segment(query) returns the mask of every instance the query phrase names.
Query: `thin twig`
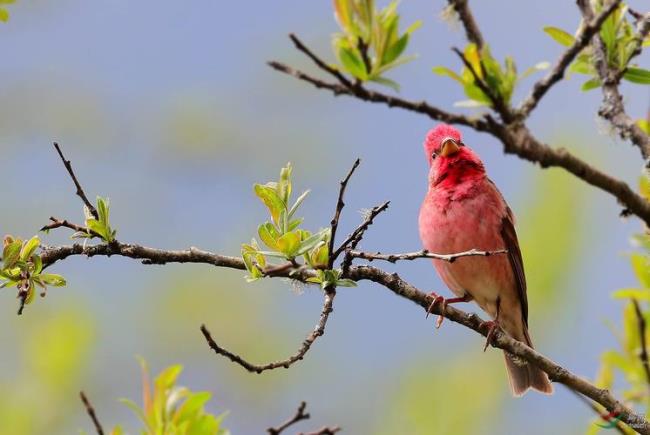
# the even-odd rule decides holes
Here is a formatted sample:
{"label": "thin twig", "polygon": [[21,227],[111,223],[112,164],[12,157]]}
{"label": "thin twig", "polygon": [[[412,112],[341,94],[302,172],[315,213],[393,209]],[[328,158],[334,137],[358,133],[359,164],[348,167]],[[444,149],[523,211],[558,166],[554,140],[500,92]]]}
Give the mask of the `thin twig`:
{"label": "thin twig", "polygon": [[86,411],[91,419],[95,427],[96,431],[98,435],[103,435],[104,433],[102,426],[99,421],[94,408],[83,391],[80,392],[80,397],[85,407]]}
{"label": "thin twig", "polygon": [[580,52],[588,45],[592,38],[600,29],[605,21],[618,6],[621,0],[614,0],[612,3],[608,4],[598,16],[582,26],[575,38],[573,44],[564,51],[548,74],[534,84],[530,94],[521,104],[516,114],[523,119],[527,117],[536,106],[549,89],[564,77],[566,69]]}
{"label": "thin twig", "polygon": [[487,131],[487,123],[480,118],[447,112],[424,101],[411,101],[400,97],[384,94],[378,91],[370,90],[358,85],[349,88],[337,83],[330,83],[276,61],[271,61],[267,64],[272,68],[278,71],[307,82],[320,89],[326,89],[330,91],[335,95],[348,95],[364,101],[384,104],[390,107],[398,107],[410,111],[424,114],[432,119],[444,122],[469,126],[479,131]]}
{"label": "thin twig", "polygon": [[299,406],[295,414],[289,419],[280,425],[276,427],[271,427],[266,430],[269,435],[279,435],[286,429],[300,421],[310,419],[310,414],[305,412],[306,406],[307,405],[305,401],[302,401]]}
{"label": "thin twig", "polygon": [[315,431],[307,432],[302,432],[297,435],[333,435],[341,431],[341,428],[337,426],[333,427],[329,427],[325,426]]}
{"label": "thin twig", "polygon": [[[386,201],[382,204],[374,207],[368,212],[363,221],[341,244],[334,253],[335,258],[339,256],[343,252],[347,250],[354,250],[363,237],[364,233],[373,222],[375,217],[387,209],[391,201]],[[344,275],[347,269],[349,268],[351,259],[348,255],[343,262],[342,268]]]}
{"label": "thin twig", "polygon": [[321,69],[327,72],[336,78],[343,86],[350,88],[354,86],[340,71],[335,68],[331,66],[321,59],[314,53],[294,34],[290,32],[289,37],[294,44],[296,48],[307,56]]}
{"label": "thin twig", "polygon": [[639,332],[640,346],[640,352],[639,356],[644,369],[647,384],[650,388],[650,366],[647,347],[646,338],[646,323],[644,315],[639,304],[638,300],[633,298],[632,301],[635,310]]}
{"label": "thin twig", "polygon": [[48,231],[54,229],[63,227],[71,229],[77,232],[79,232],[92,235],[92,236],[102,238],[100,234],[86,227],[76,224],[70,222],[66,220],[61,220],[54,217],[49,218],[52,223],[46,225],[41,228],[40,231]]}
{"label": "thin twig", "polygon": [[93,205],[88,199],[76,176],[74,172],[70,161],[66,160],[58,143],[54,142],[53,144],[63,163],[66,169],[75,185],[76,189],[76,193],[81,199],[92,215],[98,220],[98,213],[96,209]]}
{"label": "thin twig", "polygon": [[314,329],[303,342],[301,346],[297,352],[287,359],[262,365],[258,365],[248,362],[239,356],[218,345],[214,340],[205,325],[201,325],[201,330],[210,347],[216,353],[223,356],[240,365],[250,372],[261,373],[268,370],[273,370],[279,368],[288,368],[295,363],[303,359],[305,355],[310,349],[319,336],[324,335],[326,324],[330,314],[333,310],[333,303],[335,292],[326,292],[324,298],[324,302],[319,321]]}
{"label": "thin twig", "polygon": [[331,229],[328,250],[329,254],[328,265],[328,269],[332,269],[337,256],[333,255],[336,232],[338,227],[341,212],[345,205],[343,200],[346,188],[349,181],[354,172],[360,164],[360,160],[358,157],[344,179],[340,181],[340,186],[334,215],[330,223]]}
{"label": "thin twig", "polygon": [[450,254],[442,254],[432,253],[425,250],[415,252],[395,254],[381,254],[380,252],[374,253],[352,250],[348,251],[351,257],[363,259],[371,261],[376,260],[381,260],[393,263],[404,260],[408,261],[423,258],[436,259],[452,263],[457,259],[463,257],[480,256],[485,257],[500,254],[506,254],[508,251],[504,249],[489,251],[485,251],[474,249],[472,249],[467,251]]}
{"label": "thin twig", "polygon": [[457,13],[461,22],[462,22],[468,41],[474,43],[479,50],[484,46],[484,40],[477,23],[473,16],[468,4],[468,0],[448,0],[450,5]]}

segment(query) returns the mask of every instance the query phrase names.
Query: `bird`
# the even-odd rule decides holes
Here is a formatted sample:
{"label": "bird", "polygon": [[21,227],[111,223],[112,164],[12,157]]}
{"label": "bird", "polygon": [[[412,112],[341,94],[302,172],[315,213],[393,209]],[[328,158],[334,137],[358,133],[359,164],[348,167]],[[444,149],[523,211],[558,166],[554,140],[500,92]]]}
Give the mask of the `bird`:
{"label": "bird", "polygon": [[[463,256],[452,262],[436,259],[431,259],[440,278],[456,297],[444,298],[435,293],[430,311],[434,304],[442,304],[444,310],[447,304],[473,301],[493,319],[488,322],[489,332],[484,351],[490,343],[494,333],[499,328],[515,339],[533,348],[533,344],[528,331],[528,315],[527,290],[522,257],[515,229],[515,217],[496,185],[487,176],[485,167],[479,156],[462,141],[461,133],[451,125],[439,124],[429,131],[424,142],[424,149],[429,166],[428,189],[419,212],[419,232],[424,249],[430,253],[450,254],[473,250],[505,252],[487,256]],[[546,373],[536,366],[504,350],[505,363],[512,393],[516,397],[522,396],[530,388],[546,394],[552,394],[553,387]],[[440,327],[443,317],[439,316],[435,326]]]}

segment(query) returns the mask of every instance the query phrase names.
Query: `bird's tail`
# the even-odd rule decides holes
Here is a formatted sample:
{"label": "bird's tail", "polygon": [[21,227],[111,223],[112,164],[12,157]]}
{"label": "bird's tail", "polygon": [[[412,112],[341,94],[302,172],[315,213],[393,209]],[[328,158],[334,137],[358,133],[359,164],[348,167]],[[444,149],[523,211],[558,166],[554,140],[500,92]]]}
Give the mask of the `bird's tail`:
{"label": "bird's tail", "polygon": [[[504,351],[505,360],[509,381],[513,395],[516,397],[522,396],[527,390],[531,388],[545,394],[553,394],[553,387],[546,373],[536,366],[516,356]],[[529,335],[526,327],[524,325],[524,330],[523,339],[517,338],[525,343],[530,347],[533,348],[532,342]]]}

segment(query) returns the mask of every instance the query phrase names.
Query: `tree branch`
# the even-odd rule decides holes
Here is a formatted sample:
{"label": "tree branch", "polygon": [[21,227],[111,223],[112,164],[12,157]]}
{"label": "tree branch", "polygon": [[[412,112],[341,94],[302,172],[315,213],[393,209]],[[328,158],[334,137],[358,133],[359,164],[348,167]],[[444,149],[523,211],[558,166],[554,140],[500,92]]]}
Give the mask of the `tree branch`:
{"label": "tree branch", "polygon": [[452,263],[457,259],[462,257],[481,256],[487,257],[488,256],[507,253],[508,251],[504,249],[491,251],[482,251],[474,249],[466,251],[450,254],[442,254],[432,253],[425,250],[410,253],[390,254],[373,253],[349,250],[349,257],[364,259],[369,261],[378,260],[387,261],[393,263],[405,260],[409,261],[422,258],[427,258],[440,260]]}
{"label": "tree branch", "polygon": [[466,126],[480,132],[486,132],[499,139],[503,144],[504,152],[512,154],[546,168],[551,166],[560,167],[586,182],[614,196],[624,208],[624,212],[635,214],[650,226],[650,203],[637,193],[626,183],[607,174],[575,156],[565,149],[554,149],[535,138],[526,126],[521,122],[505,125],[498,122],[488,115],[478,118],[472,118],[462,115],[446,112],[423,101],[416,102],[384,94],[380,92],[367,90],[360,85],[348,88],[336,83],[329,83],[278,62],[269,62],[270,66],[279,71],[312,84],[317,88],[330,90],[335,95],[348,95],[364,101],[388,105],[390,107],[397,107],[427,116],[434,120]]}
{"label": "tree branch", "polygon": [[604,22],[617,7],[621,0],[614,0],[595,18],[591,20],[581,28],[574,40],[573,44],[562,53],[551,70],[546,76],[535,83],[529,95],[521,104],[517,111],[517,115],[522,119],[527,117],[552,86],[562,79],[563,79],[566,69],[580,52],[588,45],[594,35],[598,33]]}
{"label": "tree branch", "polygon": [[[109,245],[86,246],[78,245],[44,248],[42,255],[43,263],[48,265],[74,255],[97,256],[121,255],[140,260],[147,264],[163,264],[173,262],[184,263],[188,262],[201,263],[222,267],[244,270],[246,266],[240,258],[224,256],[193,248],[185,251],[167,251],[120,243]],[[493,346],[503,349],[539,367],[548,374],[551,380],[561,383],[595,401],[611,412],[619,413],[622,421],[629,425],[642,434],[650,434],[650,423],[617,400],[609,391],[598,388],[524,344],[513,339],[501,331],[496,331]],[[368,280],[376,283],[390,290],[400,297],[410,300],[425,310],[429,309],[432,301],[431,296],[419,290],[404,280],[396,273],[391,274],[371,266],[350,266],[346,277],[356,281]],[[489,328],[477,314],[469,314],[450,305],[443,307],[435,304],[431,309],[431,314],[441,315],[486,337]],[[300,270],[296,273],[288,268],[275,276],[305,281],[316,274],[314,270]],[[260,366],[247,363],[255,372]]]}
{"label": "tree branch", "polygon": [[64,165],[74,184],[76,188],[76,193],[81,199],[92,215],[98,220],[98,213],[96,209],[90,201],[89,201],[74,172],[70,161],[66,160],[58,143],[54,142],[53,144]]}
{"label": "tree branch", "polygon": [[80,392],[80,397],[88,414],[92,421],[95,427],[96,431],[98,435],[104,435],[104,431],[102,426],[99,421],[95,411],[92,405],[83,391]]}
{"label": "tree branch", "polygon": [[266,430],[269,435],[279,435],[285,430],[299,421],[306,420],[310,418],[310,414],[305,412],[306,406],[306,402],[302,401],[293,417],[292,417],[285,422],[278,426],[277,428],[271,427]]}
{"label": "tree branch", "polygon": [[360,85],[356,85],[352,88],[348,88],[340,84],[327,82],[281,63],[275,61],[271,61],[267,63],[271,68],[306,82],[310,83],[317,88],[330,90],[335,96],[342,95],[349,95],[364,101],[372,102],[386,105],[390,107],[398,107],[410,111],[424,114],[432,119],[444,122],[469,126],[480,131],[486,131],[487,125],[482,119],[469,117],[464,115],[451,113],[430,105],[424,101],[417,102],[408,100],[395,96],[388,95],[377,91],[369,90]]}
{"label": "tree branch", "polygon": [[332,269],[335,261],[337,257],[334,254],[334,249],[335,237],[340,217],[341,212],[345,205],[343,200],[345,191],[349,180],[360,163],[360,159],[357,158],[352,167],[344,179],[340,181],[340,187],[336,207],[334,215],[330,223],[331,227],[331,230],[328,248],[329,257],[328,262],[328,269]]}
{"label": "tree branch", "polygon": [[41,228],[40,231],[47,231],[63,227],[71,229],[77,232],[85,233],[101,239],[102,237],[100,234],[86,227],[76,224],[70,222],[66,220],[61,220],[54,217],[49,218],[52,223],[46,225]]}
{"label": "tree branch", "polygon": [[306,338],[297,352],[287,359],[262,365],[258,365],[248,362],[241,357],[225,349],[217,344],[212,337],[205,325],[201,325],[201,330],[210,347],[214,352],[227,358],[243,367],[250,372],[254,372],[259,374],[265,371],[280,368],[288,368],[295,363],[303,359],[306,354],[317,339],[324,334],[326,324],[333,309],[333,301],[335,296],[335,292],[325,292],[324,302],[319,321],[313,331]]}

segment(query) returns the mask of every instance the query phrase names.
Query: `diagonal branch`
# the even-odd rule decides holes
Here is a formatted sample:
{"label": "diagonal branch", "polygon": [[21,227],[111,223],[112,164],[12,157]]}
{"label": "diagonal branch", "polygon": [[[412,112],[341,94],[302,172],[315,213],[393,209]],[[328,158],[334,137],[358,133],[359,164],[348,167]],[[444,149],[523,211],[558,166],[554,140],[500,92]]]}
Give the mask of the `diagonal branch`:
{"label": "diagonal branch", "polygon": [[303,53],[308,57],[322,70],[330,74],[336,78],[340,83],[346,87],[351,88],[353,87],[353,84],[337,69],[333,67],[328,64],[314,53],[294,34],[290,32],[289,37],[294,44],[297,49]]}
{"label": "diagonal branch", "polygon": [[360,159],[357,158],[352,167],[344,179],[340,181],[340,185],[338,197],[335,212],[330,224],[331,228],[328,250],[329,255],[328,264],[328,269],[332,269],[336,258],[333,254],[334,249],[335,237],[338,226],[341,213],[345,205],[343,200],[346,188],[349,180],[360,163]]}
{"label": "diagonal branch", "polygon": [[89,234],[95,237],[102,238],[100,234],[94,231],[89,228],[81,226],[77,224],[72,223],[66,220],[61,220],[54,217],[49,217],[51,223],[44,226],[39,231],[48,231],[54,229],[63,227],[68,228],[80,233]]}
{"label": "diagonal branch", "polygon": [[431,105],[424,101],[411,101],[403,98],[382,93],[378,91],[369,90],[360,85],[349,88],[337,83],[330,83],[315,77],[276,61],[272,61],[267,64],[272,68],[278,71],[294,77],[300,80],[310,83],[317,88],[330,90],[335,96],[342,95],[346,95],[354,97],[361,100],[375,103],[384,104],[390,107],[398,107],[406,110],[423,114],[434,120],[443,122],[468,126],[480,131],[486,131],[487,125],[484,120],[463,115],[448,112]]}
{"label": "diagonal branch", "polygon": [[594,35],[598,33],[604,22],[609,16],[620,4],[621,0],[614,0],[596,17],[592,19],[579,30],[572,45],[564,51],[548,74],[534,84],[530,94],[521,104],[518,110],[518,114],[521,119],[526,118],[554,84],[563,79],[566,69],[580,52],[588,45]]}
{"label": "diagonal branch", "polygon": [[81,199],[92,215],[98,220],[98,213],[96,209],[93,205],[88,199],[76,176],[74,172],[70,161],[66,160],[58,143],[54,142],[53,144],[64,165],[74,184],[76,188],[76,193]]}
{"label": "diagonal branch", "polygon": [[278,428],[271,427],[266,430],[269,435],[279,435],[286,429],[300,421],[310,419],[310,414],[305,412],[306,406],[306,402],[302,401],[297,410],[295,414],[289,419],[277,427]]}
{"label": "diagonal branch", "polygon": [[94,408],[83,391],[80,392],[80,397],[83,403],[85,408],[95,427],[96,431],[98,435],[104,435],[104,431],[102,426],[99,421]]}
{"label": "diagonal branch", "polygon": [[340,255],[345,250],[346,254],[342,263],[342,275],[346,275],[352,263],[352,257],[346,253],[355,249],[362,239],[365,232],[373,222],[375,217],[387,209],[391,201],[387,201],[382,204],[373,208],[368,212],[363,221],[346,239],[337,249],[335,252],[335,256]]}
{"label": "diagonal branch", "polygon": [[253,364],[245,360],[241,357],[218,345],[214,340],[205,325],[201,325],[201,330],[210,347],[216,354],[221,355],[240,365],[250,372],[261,373],[268,370],[273,370],[279,368],[288,368],[295,363],[303,359],[306,354],[317,339],[324,334],[326,324],[333,309],[333,302],[336,292],[325,292],[324,302],[319,321],[313,331],[306,338],[297,352],[287,359],[262,365]]}

